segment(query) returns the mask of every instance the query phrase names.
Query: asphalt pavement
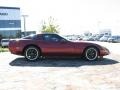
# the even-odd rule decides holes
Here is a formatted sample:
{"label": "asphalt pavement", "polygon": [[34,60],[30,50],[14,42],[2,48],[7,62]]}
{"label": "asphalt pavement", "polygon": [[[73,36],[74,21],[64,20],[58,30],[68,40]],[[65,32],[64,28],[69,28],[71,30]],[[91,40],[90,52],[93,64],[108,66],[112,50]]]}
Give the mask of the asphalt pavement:
{"label": "asphalt pavement", "polygon": [[40,60],[36,62],[30,62],[26,61],[24,57],[11,54],[10,52],[0,53],[0,90],[120,90],[120,56],[119,52],[120,48],[119,46],[120,44],[109,43],[103,42],[98,43],[100,44],[107,47],[111,52],[111,54],[98,61],[91,62],[76,58],[70,59],[72,58],[64,59],[59,59],[61,58],[55,59],[57,58],[51,59],[46,59]]}

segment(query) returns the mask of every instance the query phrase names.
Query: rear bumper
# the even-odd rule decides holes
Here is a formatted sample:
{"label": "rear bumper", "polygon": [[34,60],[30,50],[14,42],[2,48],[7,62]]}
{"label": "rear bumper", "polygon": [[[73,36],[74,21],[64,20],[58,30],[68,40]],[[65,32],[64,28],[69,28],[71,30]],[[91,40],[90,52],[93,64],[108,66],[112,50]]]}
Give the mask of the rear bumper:
{"label": "rear bumper", "polygon": [[19,55],[23,55],[22,51],[17,47],[9,47],[9,51],[13,54]]}
{"label": "rear bumper", "polygon": [[10,52],[13,54],[20,55],[22,55],[23,54],[22,47],[19,46],[21,45],[11,42],[10,42],[8,47]]}

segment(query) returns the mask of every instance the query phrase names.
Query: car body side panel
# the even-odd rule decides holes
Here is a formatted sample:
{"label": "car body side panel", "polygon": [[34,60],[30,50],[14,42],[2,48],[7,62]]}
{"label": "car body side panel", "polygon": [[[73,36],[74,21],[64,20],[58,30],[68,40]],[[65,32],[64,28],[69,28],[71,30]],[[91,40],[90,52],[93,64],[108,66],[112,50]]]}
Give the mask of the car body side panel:
{"label": "car body side panel", "polygon": [[63,55],[61,56],[66,55],[73,55],[74,53],[74,45],[68,42],[60,43],[62,42],[41,42],[43,43],[39,43],[39,48],[40,46],[42,50],[42,54],[46,56],[49,55],[47,56],[52,55],[58,55],[56,56],[60,55],[59,56]]}
{"label": "car body side panel", "polygon": [[39,40],[25,39],[21,39],[19,40],[11,40],[9,44],[9,49],[11,52],[11,53],[19,55],[23,55],[25,47],[27,47],[29,45],[33,45],[39,47],[39,49],[40,49],[43,56],[78,56],[82,55],[85,49],[86,48],[90,46],[94,46],[94,47],[98,48],[99,52],[100,51],[99,55],[102,56],[107,55],[109,54],[109,50],[108,50],[97,44],[86,42],[72,42],[68,41],[62,42],[48,42],[43,40]]}

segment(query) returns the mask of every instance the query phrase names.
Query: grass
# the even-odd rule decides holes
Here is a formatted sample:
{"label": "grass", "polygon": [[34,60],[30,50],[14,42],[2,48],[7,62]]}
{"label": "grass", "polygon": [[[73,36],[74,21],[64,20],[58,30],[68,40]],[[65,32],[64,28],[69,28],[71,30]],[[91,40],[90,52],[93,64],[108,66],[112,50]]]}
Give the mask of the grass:
{"label": "grass", "polygon": [[0,53],[3,52],[8,52],[10,50],[8,48],[4,48],[0,46]]}

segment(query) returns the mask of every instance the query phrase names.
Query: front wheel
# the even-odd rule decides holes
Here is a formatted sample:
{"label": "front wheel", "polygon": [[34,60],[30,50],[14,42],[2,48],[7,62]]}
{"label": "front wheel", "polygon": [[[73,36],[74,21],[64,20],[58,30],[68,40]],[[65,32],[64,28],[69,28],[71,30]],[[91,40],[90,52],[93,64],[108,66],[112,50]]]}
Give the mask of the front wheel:
{"label": "front wheel", "polygon": [[24,55],[27,60],[32,61],[36,61],[39,57],[40,53],[38,48],[31,46],[29,48],[28,46],[25,50]]}
{"label": "front wheel", "polygon": [[90,47],[86,49],[85,52],[84,56],[87,60],[92,61],[97,60],[98,56],[98,50],[94,47]]}

